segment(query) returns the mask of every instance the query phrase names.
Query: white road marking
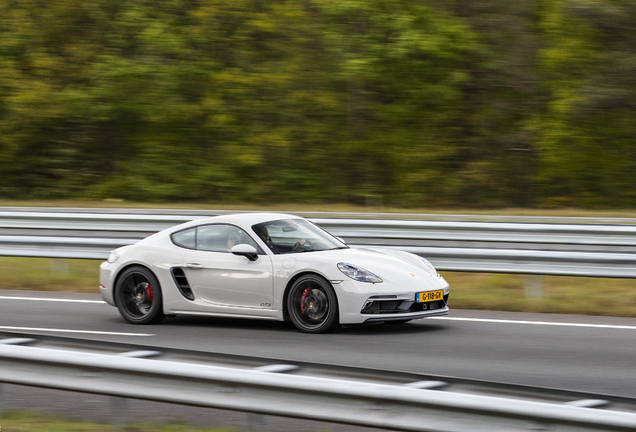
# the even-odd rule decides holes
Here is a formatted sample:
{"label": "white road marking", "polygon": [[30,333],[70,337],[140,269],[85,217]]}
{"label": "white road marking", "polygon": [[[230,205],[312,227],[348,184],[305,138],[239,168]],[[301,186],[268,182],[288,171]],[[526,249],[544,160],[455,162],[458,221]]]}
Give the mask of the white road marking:
{"label": "white road marking", "polygon": [[472,318],[452,317],[431,317],[426,320],[438,319],[436,320],[451,320],[458,321],[481,322],[491,323],[514,324],[522,324],[539,325],[554,326],[577,327],[594,328],[623,329],[636,330],[636,326],[616,325],[594,324],[578,323],[556,322],[531,321],[515,320],[491,319]]}
{"label": "white road marking", "polygon": [[[447,320],[477,322],[511,324],[520,324],[539,325],[554,326],[575,327],[594,328],[623,329],[636,330],[636,326],[615,325],[595,324],[578,323],[556,322],[534,321],[515,320],[493,319],[455,317],[454,317],[429,317],[428,320]],[[50,298],[25,297],[4,296],[0,296],[0,300],[17,300],[40,301],[58,302],[81,303],[106,304],[103,300],[62,299]],[[114,335],[145,336],[155,336],[150,334],[122,333],[75,330],[35,329],[3,327],[0,326],[0,329],[18,329],[44,331],[52,331],[95,334]]]}
{"label": "white road marking", "polygon": [[0,326],[0,330],[10,330],[33,331],[58,332],[65,333],[77,333],[90,334],[105,335],[128,336],[157,336],[154,334],[130,333],[113,332],[99,331],[81,330],[61,329],[39,328],[20,327],[6,326]]}
{"label": "white road marking", "polygon": [[0,296],[0,300],[17,300],[40,301],[58,302],[81,303],[88,303],[101,304],[105,304],[105,302],[101,300],[92,300],[70,299],[43,298],[31,297],[26,297],[4,296]]}

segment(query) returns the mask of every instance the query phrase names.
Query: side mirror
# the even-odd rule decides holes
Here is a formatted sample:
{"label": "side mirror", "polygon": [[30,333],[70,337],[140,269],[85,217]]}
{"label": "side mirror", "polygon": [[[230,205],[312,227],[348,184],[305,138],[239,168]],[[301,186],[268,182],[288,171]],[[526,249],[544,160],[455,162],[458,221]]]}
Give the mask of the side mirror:
{"label": "side mirror", "polygon": [[344,244],[346,244],[345,240],[343,238],[339,237],[336,236],[335,238]]}
{"label": "side mirror", "polygon": [[247,257],[250,261],[254,261],[258,259],[258,255],[257,251],[253,246],[246,244],[239,244],[231,247],[231,253],[235,255],[243,256]]}

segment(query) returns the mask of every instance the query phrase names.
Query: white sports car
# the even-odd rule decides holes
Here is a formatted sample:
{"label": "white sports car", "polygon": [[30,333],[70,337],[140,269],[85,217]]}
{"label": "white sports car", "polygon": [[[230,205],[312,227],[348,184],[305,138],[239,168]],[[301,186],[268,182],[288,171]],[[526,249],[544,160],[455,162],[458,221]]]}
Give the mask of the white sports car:
{"label": "white sports car", "polygon": [[100,265],[100,286],[103,299],[109,304],[118,308],[122,316],[131,323],[146,324],[157,322],[167,315],[181,314],[283,320],[290,320],[299,330],[309,333],[324,333],[339,324],[357,324],[369,322],[403,323],[415,319],[448,314],[449,285],[427,260],[416,255],[388,248],[354,248],[303,218],[285,214],[248,213],[199,219],[158,232],[134,244],[112,251],[107,261]]}

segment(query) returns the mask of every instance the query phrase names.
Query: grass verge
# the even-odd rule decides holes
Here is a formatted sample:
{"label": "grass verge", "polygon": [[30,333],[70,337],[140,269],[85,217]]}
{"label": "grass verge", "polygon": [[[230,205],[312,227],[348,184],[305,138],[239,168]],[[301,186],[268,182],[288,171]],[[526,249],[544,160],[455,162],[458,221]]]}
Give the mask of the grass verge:
{"label": "grass verge", "polygon": [[[636,317],[636,281],[632,279],[616,279],[550,276],[537,276],[542,286],[543,295],[539,297],[526,297],[526,284],[529,278],[524,275],[447,272],[441,272],[451,285],[450,307],[460,309],[475,309],[509,311]],[[61,291],[83,293],[99,293],[99,261],[10,257],[0,257],[0,289],[48,291]]]}
{"label": "grass verge", "polygon": [[619,279],[557,276],[534,276],[542,286],[543,295],[539,297],[526,297],[527,275],[447,272],[441,272],[451,285],[450,308],[543,313],[573,314],[607,316],[636,317],[636,281],[632,279]]}
{"label": "grass verge", "polygon": [[[0,430],[10,432],[121,432],[121,428],[111,425],[85,421],[75,421],[67,420],[52,416],[29,412],[15,411],[10,411],[0,416]],[[177,423],[160,424],[156,423],[143,423],[128,425],[124,430],[128,432],[238,432],[238,430],[233,428],[225,428],[203,429],[187,427],[184,423]]]}
{"label": "grass verge", "polygon": [[15,257],[0,257],[0,289],[44,291],[60,291],[84,293],[99,293],[99,266],[101,262],[96,260],[64,259],[33,258]]}

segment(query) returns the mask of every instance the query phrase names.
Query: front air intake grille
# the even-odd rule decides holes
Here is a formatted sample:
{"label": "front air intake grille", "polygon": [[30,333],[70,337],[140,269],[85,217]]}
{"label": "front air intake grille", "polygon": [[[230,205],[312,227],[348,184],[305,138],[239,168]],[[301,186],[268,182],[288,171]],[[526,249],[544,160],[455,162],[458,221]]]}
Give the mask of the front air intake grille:
{"label": "front air intake grille", "polygon": [[[388,296],[374,296],[369,298],[361,311],[362,314],[395,314],[415,312],[419,312],[427,310],[432,310],[444,308],[447,304],[448,300],[448,294],[445,294],[443,300],[419,303],[409,300],[383,300]],[[377,300],[377,298],[384,298],[381,300]]]}
{"label": "front air intake grille", "polygon": [[364,314],[384,314],[407,313],[411,311],[409,309],[414,302],[413,301],[395,300],[383,301],[385,300],[376,300],[372,301],[368,301],[364,308],[360,311]]}
{"label": "front air intake grille", "polygon": [[171,269],[171,272],[176,285],[180,292],[186,299],[190,300],[194,300],[194,295],[191,289],[185,274],[182,268],[175,267]]}

